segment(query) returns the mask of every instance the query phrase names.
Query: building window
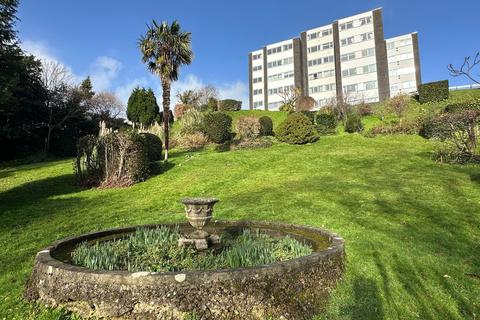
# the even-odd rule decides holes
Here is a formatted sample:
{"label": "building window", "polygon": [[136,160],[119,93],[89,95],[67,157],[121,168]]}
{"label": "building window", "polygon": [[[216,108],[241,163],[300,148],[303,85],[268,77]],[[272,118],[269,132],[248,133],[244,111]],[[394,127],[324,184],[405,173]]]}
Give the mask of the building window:
{"label": "building window", "polygon": [[317,65],[325,64],[326,63],[332,62],[334,61],[334,57],[332,56],[327,56],[329,57],[325,57],[317,59],[310,60],[308,61],[308,65],[309,67]]}
{"label": "building window", "polygon": [[375,81],[371,81],[365,82],[365,90],[372,90],[377,88],[377,81],[373,80]]}
{"label": "building window", "polygon": [[327,36],[332,34],[333,32],[331,28],[321,31],[312,33],[307,35],[307,39],[310,40],[316,39],[318,38]]}
{"label": "building window", "polygon": [[257,65],[259,66],[254,66],[253,69],[253,71],[258,71],[262,70],[262,65]]}
{"label": "building window", "polygon": [[355,52],[351,52],[351,53],[342,54],[341,57],[341,61],[343,62],[352,60],[356,58],[356,54]]}
{"label": "building window", "polygon": [[342,71],[342,76],[344,77],[348,77],[357,75],[357,68],[350,68],[352,69],[347,69]]}
{"label": "building window", "polygon": [[373,38],[373,32],[370,32],[362,34],[360,36],[360,41],[365,41],[372,40]]}
{"label": "building window", "polygon": [[376,64],[370,64],[372,65],[367,65],[362,67],[363,74],[369,73],[376,72],[377,68],[376,70]]}
{"label": "building window", "polygon": [[354,85],[348,85],[344,86],[344,92],[348,94],[348,93],[352,93],[358,91],[358,85],[356,84],[352,84]]}
{"label": "building window", "polygon": [[328,42],[323,44],[322,45],[322,50],[326,50],[332,48],[333,48],[333,42]]}
{"label": "building window", "polygon": [[290,43],[290,44],[283,45],[283,51],[285,51],[289,50],[293,48],[293,44]]}
{"label": "building window", "polygon": [[346,46],[354,43],[354,37],[349,37],[347,38],[341,39],[341,44],[342,46]]}
{"label": "building window", "polygon": [[262,77],[257,77],[259,78],[253,78],[253,83],[257,83],[262,82]]}
{"label": "building window", "polygon": [[262,56],[262,54],[254,54],[252,57],[253,60],[256,60],[261,58]]}
{"label": "building window", "polygon": [[322,37],[330,35],[334,32],[332,30],[331,28],[329,29],[323,30],[322,33]]}
{"label": "building window", "polygon": [[366,25],[372,23],[372,17],[370,16],[369,17],[365,17],[360,19],[359,18],[360,26]]}
{"label": "building window", "polygon": [[370,49],[366,49],[362,50],[362,57],[367,57],[376,55],[375,54],[375,49],[373,48],[368,48]]}
{"label": "building window", "polygon": [[253,95],[259,95],[263,93],[263,90],[261,89],[256,89],[254,90],[253,91]]}
{"label": "building window", "polygon": [[354,28],[353,27],[353,21],[351,21],[344,23],[340,24],[340,30],[342,31],[350,29]]}
{"label": "building window", "polygon": [[263,105],[263,101],[255,101],[253,107],[255,108],[264,106]]}

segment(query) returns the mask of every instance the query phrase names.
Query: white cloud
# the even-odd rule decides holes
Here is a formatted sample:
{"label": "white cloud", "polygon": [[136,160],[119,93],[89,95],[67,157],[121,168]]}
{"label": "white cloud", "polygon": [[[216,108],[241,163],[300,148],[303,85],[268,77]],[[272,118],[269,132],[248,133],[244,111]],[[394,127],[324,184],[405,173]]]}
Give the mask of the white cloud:
{"label": "white cloud", "polygon": [[[246,84],[241,81],[230,83],[226,83],[216,86],[218,90],[220,100],[221,99],[233,99],[242,101],[242,107],[248,107],[248,88]],[[206,85],[204,81],[197,76],[193,74],[187,74],[184,79],[177,81],[172,84],[172,99],[173,103],[177,103],[177,100],[175,96],[177,92],[181,92],[187,90],[193,90],[198,89]]]}
{"label": "white cloud", "polygon": [[95,91],[103,91],[111,88],[112,81],[116,79],[119,73],[122,68],[122,63],[114,58],[106,56],[98,56],[94,62],[91,66],[90,71],[90,75],[93,87]]}
{"label": "white cloud", "polygon": [[233,99],[237,100],[242,101],[242,107],[244,108],[248,108],[248,89],[247,85],[243,82],[241,81],[237,81],[237,82],[229,84],[225,84],[221,86],[218,88],[220,97],[222,99]]}
{"label": "white cloud", "polygon": [[137,78],[123,85],[119,86],[114,90],[114,94],[118,97],[120,101],[127,105],[127,103],[131,93],[135,87],[147,87],[149,84],[149,80],[145,78]]}
{"label": "white cloud", "polygon": [[[90,75],[94,91],[98,92],[106,90],[112,91],[122,102],[126,104],[133,89],[138,86],[143,87],[151,87],[155,91],[159,105],[161,105],[161,85],[158,77],[151,74],[147,76],[138,78],[118,80],[124,65],[120,61],[108,56],[98,56],[90,65],[88,69],[88,73],[83,72],[78,74],[74,73],[71,67],[63,63],[55,54],[51,47],[45,42],[41,41],[25,40],[22,44],[22,48],[27,52],[34,55],[42,60],[57,62],[63,65],[71,74],[72,80],[77,84]],[[248,85],[241,81],[231,82],[232,83],[215,84],[218,90],[220,99],[234,99],[242,101],[242,105],[244,108],[248,107]],[[177,103],[176,94],[186,90],[192,90],[199,89],[207,84],[201,78],[194,74],[188,74],[172,84],[171,92],[173,105]]]}
{"label": "white cloud", "polygon": [[27,40],[22,42],[21,46],[24,51],[35,56],[43,62],[43,64],[48,63],[58,63],[66,69],[70,75],[70,79],[75,83],[77,83],[82,80],[82,77],[77,75],[73,72],[72,68],[65,64],[57,58],[50,48],[46,42]]}

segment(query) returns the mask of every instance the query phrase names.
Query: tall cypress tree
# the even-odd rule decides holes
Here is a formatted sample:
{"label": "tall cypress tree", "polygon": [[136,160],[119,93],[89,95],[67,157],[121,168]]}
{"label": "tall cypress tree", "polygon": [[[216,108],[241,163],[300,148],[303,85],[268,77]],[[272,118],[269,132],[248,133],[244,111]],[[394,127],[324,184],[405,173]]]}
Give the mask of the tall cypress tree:
{"label": "tall cypress tree", "polygon": [[149,89],[142,88],[136,87],[132,92],[129,98],[127,108],[127,118],[132,122],[146,126],[152,124],[157,117],[159,113],[159,107],[156,100],[153,90],[149,88]]}

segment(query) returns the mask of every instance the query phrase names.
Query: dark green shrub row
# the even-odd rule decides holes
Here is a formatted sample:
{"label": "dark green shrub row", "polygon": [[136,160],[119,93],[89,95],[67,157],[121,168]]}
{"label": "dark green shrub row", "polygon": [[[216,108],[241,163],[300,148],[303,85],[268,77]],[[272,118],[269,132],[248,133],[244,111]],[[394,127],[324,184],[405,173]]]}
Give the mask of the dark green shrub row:
{"label": "dark green shrub row", "polygon": [[280,124],[276,132],[276,136],[278,140],[292,144],[304,144],[314,142],[318,140],[318,134],[316,130],[314,125],[311,120],[308,116],[302,113],[292,113]]}
{"label": "dark green shrub row", "polygon": [[463,102],[455,103],[449,105],[445,108],[445,112],[449,113],[464,112],[462,111],[473,110],[479,110],[480,112],[480,99],[476,99]]}
{"label": "dark green shrub row", "polygon": [[231,139],[231,135],[232,118],[228,115],[222,112],[211,112],[206,114],[204,119],[205,123],[205,132],[210,141],[217,143],[223,143]]}
{"label": "dark green shrub row", "polygon": [[440,81],[422,84],[418,87],[419,99],[419,103],[435,102],[447,99],[449,98],[449,84],[448,80],[443,80],[445,81]]}
{"label": "dark green shrub row", "polygon": [[231,99],[224,99],[226,100],[222,100],[218,101],[218,111],[237,111],[241,109],[242,101],[239,101]]}

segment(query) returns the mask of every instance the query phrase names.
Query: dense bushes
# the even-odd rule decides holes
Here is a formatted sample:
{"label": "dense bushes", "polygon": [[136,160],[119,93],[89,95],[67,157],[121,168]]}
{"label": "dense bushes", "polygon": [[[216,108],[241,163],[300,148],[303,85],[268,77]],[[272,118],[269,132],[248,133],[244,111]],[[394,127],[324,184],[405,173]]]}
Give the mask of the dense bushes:
{"label": "dense bushes", "polygon": [[174,108],[174,113],[175,119],[180,119],[183,115],[188,109],[192,108],[190,105],[186,104],[176,104]]}
{"label": "dense bushes", "polygon": [[361,117],[357,114],[355,113],[351,113],[347,115],[347,118],[345,122],[345,131],[349,133],[353,133],[360,132],[363,130],[363,125],[361,121]]}
{"label": "dense bushes", "polygon": [[251,140],[259,138],[261,135],[261,126],[258,118],[253,116],[246,116],[238,119],[236,123],[236,130],[239,139],[246,140]]}
{"label": "dense bushes", "polygon": [[231,132],[232,118],[228,115],[224,113],[220,112],[210,112],[205,115],[205,132],[210,141],[217,143],[223,143],[231,139]]}
{"label": "dense bushes", "polygon": [[192,150],[196,150],[201,148],[208,144],[208,139],[206,135],[202,132],[191,132],[193,133],[188,133],[181,136],[178,141],[180,148],[191,151]]}
{"label": "dense bushes", "polygon": [[476,110],[480,111],[480,99],[476,98],[478,99],[469,100],[467,101],[450,104],[445,107],[445,112],[451,113],[458,112],[462,112],[468,110]]}
{"label": "dense bushes", "polygon": [[451,113],[445,113],[425,120],[420,131],[421,136],[428,139],[433,138],[445,142],[449,145],[451,151],[446,153],[444,149],[437,153],[439,160],[443,160],[461,162],[466,162],[475,159],[476,161],[479,157],[476,153],[479,132],[480,118],[480,111],[476,110],[464,110],[466,111]]}
{"label": "dense bushes", "polygon": [[77,157],[75,161],[75,169],[76,179],[79,184],[89,186],[114,187],[122,187],[131,185],[147,178],[149,174],[149,164],[146,139],[141,135],[133,132],[120,132],[106,135],[100,138],[90,135],[81,138],[78,142],[78,146]]}
{"label": "dense bushes", "polygon": [[261,127],[261,135],[264,136],[272,136],[273,134],[273,122],[271,118],[267,116],[263,116],[259,118],[259,122]]}
{"label": "dense bushes", "polygon": [[450,98],[449,97],[449,84],[448,80],[443,80],[445,81],[440,81],[428,83],[423,84],[419,85],[418,91],[419,95],[419,103],[435,102]]}
{"label": "dense bushes", "polygon": [[162,159],[162,142],[160,138],[156,135],[151,133],[145,132],[139,134],[145,139],[145,141],[147,149],[147,156],[149,161],[151,162],[158,161]]}
{"label": "dense bushes", "polygon": [[226,100],[222,100],[218,101],[218,111],[237,111],[241,109],[242,102],[240,101],[235,100],[231,99],[224,99]]}
{"label": "dense bushes", "polygon": [[334,134],[336,131],[337,121],[336,116],[330,113],[326,113],[318,112],[315,117],[316,128],[320,135]]}
{"label": "dense bushes", "polygon": [[187,110],[179,121],[180,131],[180,135],[191,134],[197,132],[203,132],[205,127],[205,114],[193,108]]}
{"label": "dense bushes", "polygon": [[309,118],[305,115],[301,113],[293,113],[288,116],[279,126],[276,132],[276,136],[278,140],[292,144],[302,144],[314,142],[318,140],[318,135],[316,131],[314,126]]}

